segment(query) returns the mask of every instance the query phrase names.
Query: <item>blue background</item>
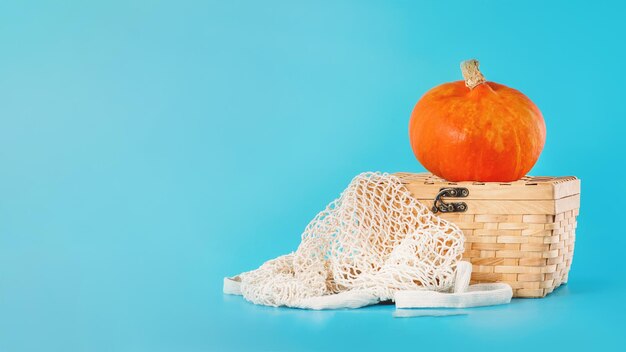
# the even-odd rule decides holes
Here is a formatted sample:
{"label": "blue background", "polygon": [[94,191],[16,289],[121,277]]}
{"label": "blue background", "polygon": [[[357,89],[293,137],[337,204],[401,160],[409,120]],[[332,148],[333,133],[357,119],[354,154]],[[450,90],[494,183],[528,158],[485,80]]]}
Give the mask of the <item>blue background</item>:
{"label": "blue background", "polygon": [[[0,351],[152,351],[378,349],[412,350],[430,348],[553,350],[579,347],[612,349],[625,342],[623,247],[624,152],[625,8],[617,1],[440,1],[318,1],[314,2],[138,1],[67,2],[2,1],[0,9]],[[295,250],[306,223],[363,170],[422,172],[409,147],[406,124],[414,104],[429,87],[460,78],[459,61],[477,57],[487,78],[516,88],[527,94],[543,110],[548,132],[546,147],[532,175],[579,175],[583,188],[575,258],[569,284],[543,300],[515,300],[511,305],[470,310],[468,315],[436,318],[394,319],[394,306],[376,306],[354,311],[315,312],[254,306],[237,297],[221,295],[222,277],[258,267],[265,260]]]}

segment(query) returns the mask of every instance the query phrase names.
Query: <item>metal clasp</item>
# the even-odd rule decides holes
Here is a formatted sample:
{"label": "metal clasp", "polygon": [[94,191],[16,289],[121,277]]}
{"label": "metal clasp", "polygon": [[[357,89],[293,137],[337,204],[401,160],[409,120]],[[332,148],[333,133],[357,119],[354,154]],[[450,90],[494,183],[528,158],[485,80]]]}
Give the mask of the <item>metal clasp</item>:
{"label": "metal clasp", "polygon": [[458,212],[465,212],[467,209],[467,204],[464,202],[456,202],[446,203],[441,197],[450,197],[457,198],[466,197],[470,194],[467,188],[457,187],[450,187],[448,188],[441,188],[439,192],[436,196],[434,200],[434,204],[432,208],[432,212],[435,213],[439,212],[443,213]]}

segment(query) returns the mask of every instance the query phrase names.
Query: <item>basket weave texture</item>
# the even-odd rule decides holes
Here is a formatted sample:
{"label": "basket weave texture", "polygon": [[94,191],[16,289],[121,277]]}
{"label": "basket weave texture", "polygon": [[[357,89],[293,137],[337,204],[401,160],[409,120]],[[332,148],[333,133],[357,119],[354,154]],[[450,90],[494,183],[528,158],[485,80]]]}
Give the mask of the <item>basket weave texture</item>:
{"label": "basket weave texture", "polygon": [[434,199],[441,189],[453,187],[467,188],[469,195],[462,198],[444,198],[445,202],[464,202],[466,206],[465,212],[437,213],[440,217],[453,222],[462,229],[466,239],[464,257],[473,264],[472,283],[505,282],[512,286],[515,297],[544,297],[567,280],[573,257],[575,238],[576,220],[580,205],[580,180],[575,177],[536,177],[528,176],[516,182],[506,183],[449,182],[428,173],[396,173],[413,196],[430,208],[435,204]]}

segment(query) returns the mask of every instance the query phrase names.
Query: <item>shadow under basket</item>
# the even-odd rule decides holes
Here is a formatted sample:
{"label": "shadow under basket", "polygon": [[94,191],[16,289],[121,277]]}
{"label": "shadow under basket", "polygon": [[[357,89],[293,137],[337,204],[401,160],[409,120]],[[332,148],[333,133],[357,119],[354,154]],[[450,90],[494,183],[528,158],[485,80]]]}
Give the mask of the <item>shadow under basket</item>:
{"label": "shadow under basket", "polygon": [[544,297],[567,280],[573,257],[575,238],[576,220],[580,206],[580,180],[573,176],[559,177],[539,177],[527,176],[518,181],[508,183],[488,182],[449,182],[428,173],[396,173],[414,197],[431,209],[439,216],[456,224],[462,229],[466,240],[464,258],[473,264],[472,283],[505,282],[513,287],[514,297]]}

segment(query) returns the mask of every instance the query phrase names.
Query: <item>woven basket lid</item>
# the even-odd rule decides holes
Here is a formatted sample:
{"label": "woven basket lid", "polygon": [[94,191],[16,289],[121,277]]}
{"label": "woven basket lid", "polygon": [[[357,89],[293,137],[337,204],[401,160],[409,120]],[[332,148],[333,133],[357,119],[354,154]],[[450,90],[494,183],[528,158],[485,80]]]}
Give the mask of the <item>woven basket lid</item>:
{"label": "woven basket lid", "polygon": [[558,177],[546,176],[526,176],[516,182],[449,182],[430,173],[412,173],[400,172],[396,174],[413,194],[416,198],[433,198],[441,188],[452,187],[463,187],[468,189],[469,193],[466,199],[517,200],[556,200],[580,194],[580,180],[573,176],[562,176]]}

